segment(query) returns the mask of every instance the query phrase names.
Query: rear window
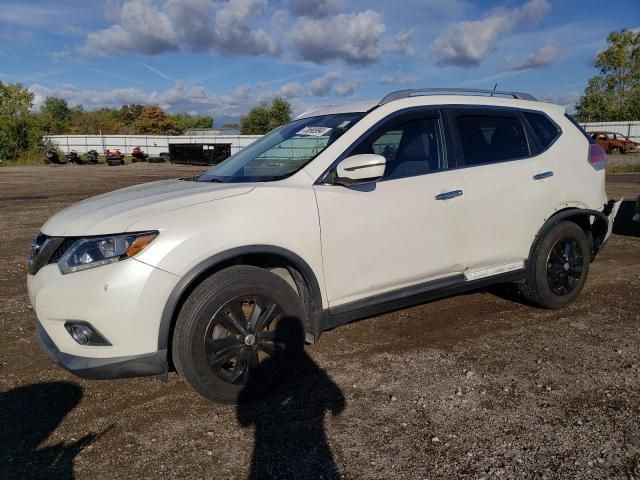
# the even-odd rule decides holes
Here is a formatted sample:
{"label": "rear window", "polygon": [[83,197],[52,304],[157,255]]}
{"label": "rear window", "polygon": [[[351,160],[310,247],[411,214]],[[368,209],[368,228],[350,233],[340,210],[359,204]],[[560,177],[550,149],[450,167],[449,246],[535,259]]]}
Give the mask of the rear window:
{"label": "rear window", "polygon": [[527,157],[530,153],[523,125],[517,116],[489,116],[475,115],[471,116],[461,115],[456,117],[456,121],[461,140],[466,165],[478,165]]}
{"label": "rear window", "polygon": [[588,141],[590,144],[596,143],[594,138],[592,138],[578,122],[570,115],[565,113],[565,117],[581,132]]}
{"label": "rear window", "polygon": [[525,117],[531,126],[540,143],[540,147],[545,150],[556,140],[560,133],[560,130],[557,125],[550,120],[546,115],[540,113],[528,112],[524,112]]}

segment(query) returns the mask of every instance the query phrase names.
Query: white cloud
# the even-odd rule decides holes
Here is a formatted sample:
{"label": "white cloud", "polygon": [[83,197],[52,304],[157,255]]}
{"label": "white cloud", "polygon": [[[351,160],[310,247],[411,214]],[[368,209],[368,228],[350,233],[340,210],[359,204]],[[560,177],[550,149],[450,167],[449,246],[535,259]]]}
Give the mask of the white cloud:
{"label": "white cloud", "polygon": [[310,95],[322,97],[328,95],[335,84],[340,77],[340,74],[336,72],[329,72],[322,76],[312,80],[309,84],[308,90]]}
{"label": "white cloud", "polygon": [[537,22],[549,11],[550,7],[548,0],[530,0],[520,7],[509,10],[503,9],[494,10],[481,20],[458,22],[446,28],[435,40],[432,45],[432,50],[441,63],[462,66],[476,66],[489,53],[495,49],[495,44],[500,37],[510,33],[517,27],[526,26]]}
{"label": "white cloud", "polygon": [[338,96],[345,97],[353,95],[356,92],[360,85],[359,81],[355,80],[349,80],[344,83],[336,84],[333,89],[333,93]]}
{"label": "white cloud", "polygon": [[186,50],[196,52],[206,51],[211,48],[214,42],[214,36],[210,21],[212,17],[213,10],[213,6],[210,0],[167,0],[163,7],[163,11],[176,32],[176,42],[182,50]]}
{"label": "white cloud", "polygon": [[383,75],[380,80],[380,83],[384,85],[400,85],[413,84],[419,80],[416,76],[399,72]]}
{"label": "white cloud", "polygon": [[100,57],[132,52],[153,55],[173,51],[200,52],[214,50],[224,54],[275,55],[279,54],[279,47],[267,33],[256,26],[256,20],[267,7],[267,0],[230,0],[222,5],[209,0],[167,0],[159,7],[150,0],[129,0],[120,6],[109,4],[110,16],[117,17],[115,24],[103,30],[90,33],[80,51],[87,56]]}
{"label": "white cloud", "polygon": [[413,46],[413,38],[415,34],[415,29],[411,29],[402,31],[395,35],[391,43],[388,44],[384,50],[395,53],[399,53],[411,56],[415,54],[415,50]]}
{"label": "white cloud", "polygon": [[32,84],[28,87],[34,94],[33,110],[39,110],[48,96],[63,97],[71,106],[82,105],[87,111],[105,107],[118,108],[124,104],[157,104],[169,112],[195,112],[212,115],[217,118],[237,118],[246,113],[261,100],[268,101],[277,96],[285,97],[291,102],[294,112],[300,112],[308,107],[297,98],[304,94],[304,88],[296,83],[288,83],[275,90],[267,86],[259,87],[243,84],[228,92],[218,93],[199,85],[191,86],[179,80],[166,90],[149,92],[136,88],[123,88],[102,90],[92,89],[81,89],[74,85],[65,84],[50,87],[39,84]]}
{"label": "white cloud", "polygon": [[293,98],[301,96],[303,93],[303,88],[299,83],[295,82],[290,82],[292,83],[287,83],[283,85],[279,88],[279,95],[286,98]]}
{"label": "white cloud", "polygon": [[263,30],[250,25],[250,21],[264,11],[267,6],[267,0],[231,0],[218,10],[215,20],[215,42],[218,49],[224,53],[257,54],[266,54],[275,55],[279,52],[279,48],[269,35]]}
{"label": "white cloud", "polygon": [[549,45],[550,46],[545,46],[523,57],[518,58],[512,57],[507,58],[507,68],[510,70],[518,70],[542,68],[552,65],[555,61],[562,53],[562,48],[557,46]]}
{"label": "white cloud", "polygon": [[319,17],[325,17],[334,12],[342,8],[345,2],[344,0],[291,0],[291,7],[292,13],[296,16]]}
{"label": "white cloud", "polygon": [[160,10],[149,0],[132,0],[122,5],[120,12],[120,23],[111,26],[101,31],[89,33],[85,45],[81,48],[81,52],[88,55],[100,57],[128,51],[133,51],[150,55],[158,54],[168,51],[174,51],[178,49],[177,36],[170,19],[166,13]]}
{"label": "white cloud", "polygon": [[344,97],[353,95],[360,86],[360,82],[354,79],[350,79],[341,83],[337,82],[341,79],[341,75],[338,72],[332,71],[310,81],[307,88],[307,93],[311,96],[324,97],[330,95]]}
{"label": "white cloud", "polygon": [[305,60],[321,63],[336,59],[340,59],[348,63],[359,64],[373,63],[379,59],[382,53],[379,43],[381,38],[385,31],[385,26],[379,13],[372,10],[366,10],[358,13],[341,14],[331,17],[320,19],[300,18],[293,25],[290,36],[291,44]]}
{"label": "white cloud", "polygon": [[567,113],[572,114],[574,113],[576,104],[583,94],[577,91],[570,91],[564,94],[556,95],[544,96],[541,98],[539,98],[540,101],[552,103],[563,106],[566,110]]}

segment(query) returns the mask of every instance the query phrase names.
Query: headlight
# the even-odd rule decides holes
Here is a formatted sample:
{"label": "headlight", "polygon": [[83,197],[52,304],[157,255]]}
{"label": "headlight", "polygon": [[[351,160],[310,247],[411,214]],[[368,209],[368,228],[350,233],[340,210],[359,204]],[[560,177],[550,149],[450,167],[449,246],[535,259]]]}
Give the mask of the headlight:
{"label": "headlight", "polygon": [[116,262],[134,256],[142,250],[156,238],[159,232],[143,232],[110,236],[80,239],[75,242],[64,254],[59,260],[58,265],[62,274],[66,274]]}

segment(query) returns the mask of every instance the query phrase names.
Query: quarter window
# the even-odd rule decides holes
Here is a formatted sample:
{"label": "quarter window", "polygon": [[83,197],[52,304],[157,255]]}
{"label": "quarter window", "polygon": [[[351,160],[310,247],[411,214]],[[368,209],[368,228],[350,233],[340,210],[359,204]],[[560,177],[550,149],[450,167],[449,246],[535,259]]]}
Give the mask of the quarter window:
{"label": "quarter window", "polygon": [[445,168],[440,121],[439,116],[430,118],[418,118],[398,123],[390,127],[379,130],[357,147],[353,153],[374,153],[384,156],[387,163],[383,179],[395,179],[431,173]]}
{"label": "quarter window", "polygon": [[530,153],[523,125],[518,117],[505,116],[459,115],[456,120],[466,165],[478,165],[527,157]]}
{"label": "quarter window", "polygon": [[556,139],[560,132],[557,126],[543,114],[531,112],[524,112],[524,115],[534,131],[540,143],[542,150],[546,150]]}

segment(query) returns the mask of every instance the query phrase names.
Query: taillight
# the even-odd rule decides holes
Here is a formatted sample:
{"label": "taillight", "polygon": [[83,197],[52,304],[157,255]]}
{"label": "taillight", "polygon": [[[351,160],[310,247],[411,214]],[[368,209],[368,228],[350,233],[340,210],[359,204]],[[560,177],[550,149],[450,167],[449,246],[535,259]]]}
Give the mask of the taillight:
{"label": "taillight", "polygon": [[607,155],[600,145],[596,144],[590,144],[589,147],[588,161],[591,166],[596,170],[601,170],[605,168],[607,164],[608,159]]}

